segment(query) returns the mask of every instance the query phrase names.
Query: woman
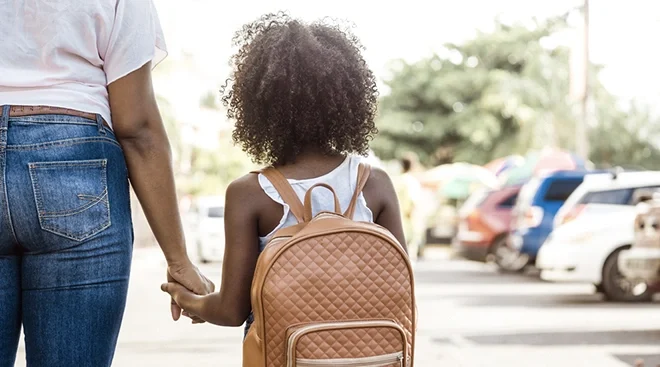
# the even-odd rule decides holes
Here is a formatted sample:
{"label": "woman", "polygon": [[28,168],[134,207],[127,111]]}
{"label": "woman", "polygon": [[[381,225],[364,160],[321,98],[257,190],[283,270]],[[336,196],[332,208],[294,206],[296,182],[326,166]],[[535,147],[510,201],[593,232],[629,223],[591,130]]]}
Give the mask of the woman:
{"label": "woman", "polygon": [[[157,16],[151,0],[13,0],[0,7],[0,165],[0,366],[7,367],[14,364],[21,325],[24,331],[28,366],[110,366],[123,314],[127,292],[133,238],[129,200],[128,176],[144,208],[147,218],[168,262],[168,279],[176,281],[200,295],[214,290],[212,283],[200,275],[187,256],[175,193],[169,146],[153,93],[150,70],[165,54],[165,46]],[[181,310],[172,304],[172,317],[177,320]]]}
{"label": "woman", "polygon": [[[366,156],[369,150],[369,142],[376,132],[374,121],[377,104],[377,92],[375,78],[363,59],[358,41],[353,35],[337,27],[321,23],[306,24],[282,14],[267,15],[243,28],[236,36],[240,49],[234,59],[234,82],[223,98],[230,118],[237,120],[233,138],[258,163],[275,166],[287,179],[301,200],[310,187],[319,182],[330,184],[337,192],[342,208],[347,208],[355,191],[360,155]],[[262,174],[249,174],[233,182],[226,191],[225,216],[226,248],[220,292],[199,297],[174,282],[163,284],[162,289],[170,294],[186,314],[222,326],[241,326],[247,319],[246,332],[251,323],[250,287],[259,254],[276,231],[297,223],[293,209],[286,205],[271,182]],[[392,182],[383,170],[374,168],[359,199],[354,220],[376,222],[388,229],[401,244],[405,244],[398,201]],[[334,209],[333,195],[323,189],[313,195],[313,208],[317,211]]]}

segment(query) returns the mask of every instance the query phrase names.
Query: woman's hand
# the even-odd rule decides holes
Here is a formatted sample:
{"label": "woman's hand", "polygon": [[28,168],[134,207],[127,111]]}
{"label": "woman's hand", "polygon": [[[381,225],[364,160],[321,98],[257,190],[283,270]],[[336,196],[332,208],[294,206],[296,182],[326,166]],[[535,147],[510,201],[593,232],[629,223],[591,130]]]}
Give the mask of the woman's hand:
{"label": "woman's hand", "polygon": [[[191,294],[196,295],[206,295],[215,291],[215,284],[202,274],[197,267],[188,260],[181,262],[173,262],[169,263],[167,271],[167,281],[169,282],[161,287],[162,290],[169,293],[166,289],[165,285],[177,283],[176,285],[169,288],[176,289],[182,287]],[[172,319],[176,321],[180,318],[182,309],[186,309],[173,296],[171,306]],[[176,293],[181,295],[181,292]]]}
{"label": "woman's hand", "polygon": [[204,321],[195,315],[200,312],[200,311],[203,306],[203,301],[204,297],[196,294],[192,292],[182,285],[175,282],[169,282],[161,285],[161,289],[162,291],[170,294],[173,302],[172,305],[176,305],[178,309],[179,317],[182,309],[184,310],[184,315],[192,318],[194,323],[199,323]]}

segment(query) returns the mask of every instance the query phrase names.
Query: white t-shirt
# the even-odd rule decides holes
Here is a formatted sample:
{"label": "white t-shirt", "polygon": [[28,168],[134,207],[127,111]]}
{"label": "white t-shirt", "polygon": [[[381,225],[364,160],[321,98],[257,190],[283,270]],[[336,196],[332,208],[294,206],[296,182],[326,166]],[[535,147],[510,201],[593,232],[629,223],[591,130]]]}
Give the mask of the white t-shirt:
{"label": "white t-shirt", "polygon": [[0,5],[0,105],[42,105],[67,108],[100,114],[111,124],[107,85],[143,66],[151,60],[154,66],[166,56],[166,48],[158,16],[152,0],[11,0]]}

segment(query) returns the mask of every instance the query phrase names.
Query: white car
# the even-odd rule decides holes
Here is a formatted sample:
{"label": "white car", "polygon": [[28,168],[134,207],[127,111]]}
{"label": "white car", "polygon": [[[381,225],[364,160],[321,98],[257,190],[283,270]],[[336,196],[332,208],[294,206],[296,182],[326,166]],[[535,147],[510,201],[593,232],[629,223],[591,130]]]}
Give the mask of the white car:
{"label": "white car", "polygon": [[587,176],[582,185],[575,190],[558,213],[556,217],[554,230],[538,253],[536,266],[541,270],[541,278],[548,281],[561,282],[581,282],[594,284],[597,290],[604,293],[609,300],[634,302],[650,300],[653,296],[650,291],[640,293],[634,290],[638,284],[624,277],[618,269],[618,259],[620,252],[631,247],[634,239],[634,222],[636,214],[635,203],[639,193],[660,188],[660,172],[625,172],[613,174],[595,174]]}
{"label": "white car", "polygon": [[198,199],[192,209],[192,218],[198,256],[199,260],[203,263],[216,262],[222,261],[224,257],[225,247],[224,214],[224,199],[216,197],[207,197]]}

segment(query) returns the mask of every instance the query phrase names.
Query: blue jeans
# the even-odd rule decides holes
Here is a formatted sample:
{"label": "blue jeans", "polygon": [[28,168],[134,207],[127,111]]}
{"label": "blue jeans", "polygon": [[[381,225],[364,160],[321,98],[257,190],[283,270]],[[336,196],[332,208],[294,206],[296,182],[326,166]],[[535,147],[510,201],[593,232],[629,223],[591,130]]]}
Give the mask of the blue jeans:
{"label": "blue jeans", "polygon": [[133,240],[127,170],[122,150],[111,130],[104,126],[100,117],[95,120],[63,115],[46,115],[9,118],[9,107],[4,105],[0,125],[0,367],[14,366],[21,327],[24,329],[27,363],[30,367],[57,367],[110,366],[115,348],[126,301]]}

